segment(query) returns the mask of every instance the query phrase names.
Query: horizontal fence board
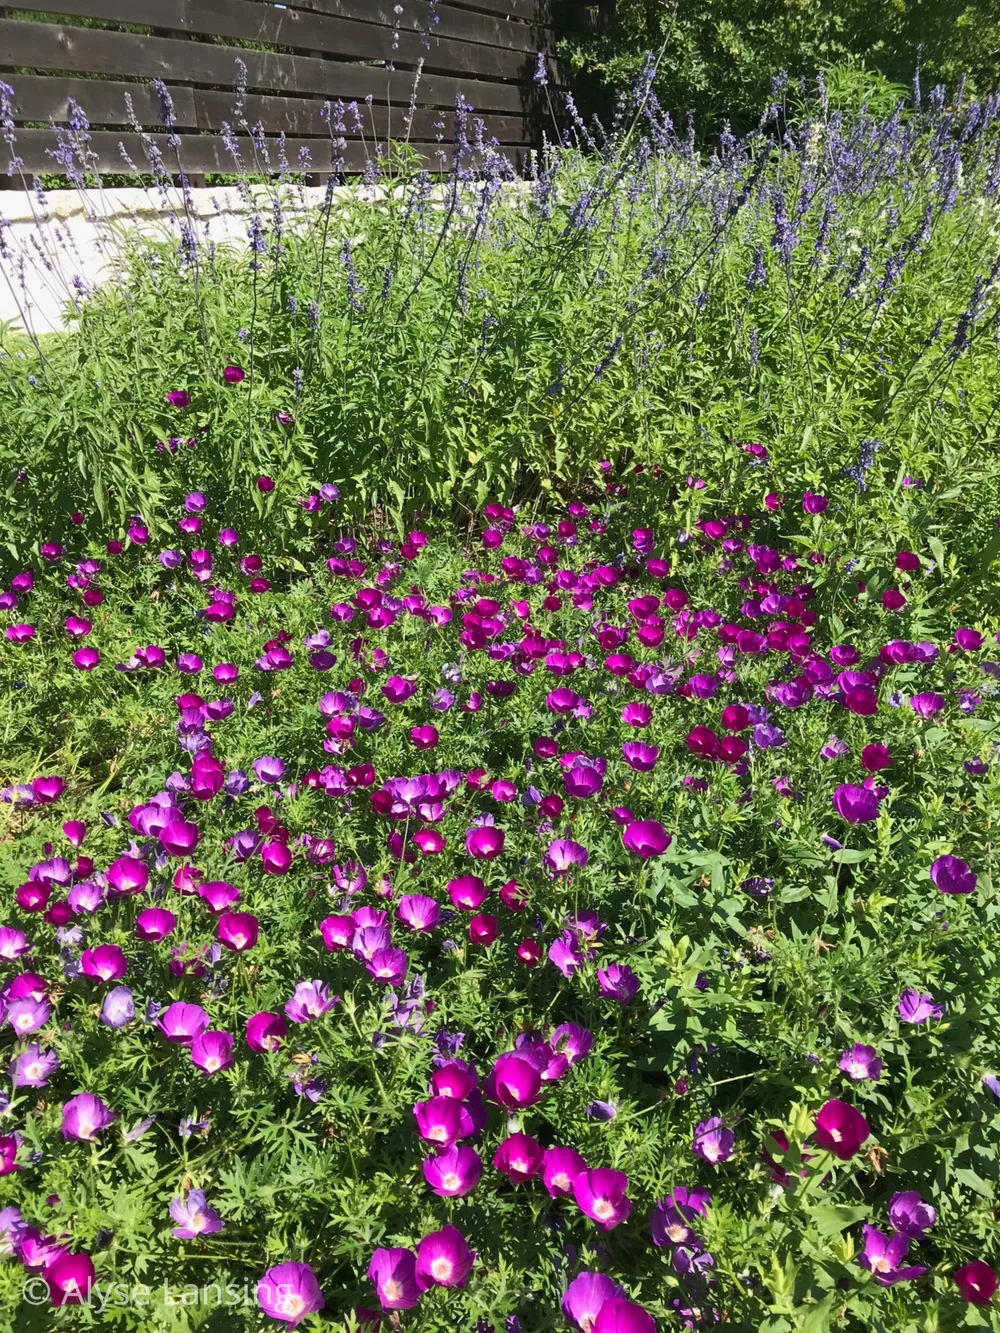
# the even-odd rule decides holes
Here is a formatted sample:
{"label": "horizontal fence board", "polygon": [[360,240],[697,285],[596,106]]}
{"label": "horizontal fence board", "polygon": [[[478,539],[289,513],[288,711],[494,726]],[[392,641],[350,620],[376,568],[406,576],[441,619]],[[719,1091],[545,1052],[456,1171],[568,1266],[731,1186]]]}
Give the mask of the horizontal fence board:
{"label": "horizontal fence board", "polygon": [[[143,174],[151,174],[138,134],[95,130],[88,146],[96,155],[98,169],[103,172],[122,172],[127,170],[120,146],[124,147],[135,168]],[[233,173],[236,169],[234,161],[218,135],[183,135],[178,153],[182,167],[191,175],[218,172]],[[17,155],[23,160],[25,174],[64,171],[48,152],[57,145],[52,130],[31,129],[19,131],[17,138]],[[300,148],[307,148],[311,155],[311,169],[320,173],[331,169],[329,141],[289,138],[284,146],[288,161],[295,170]],[[445,152],[445,167],[452,160],[448,145],[415,141],[411,146],[429,168],[439,172],[442,168],[440,153]],[[368,160],[366,145],[360,140],[348,141],[343,153],[343,171],[351,173],[363,171]],[[268,168],[255,157],[252,141],[241,136],[239,146],[245,170],[252,172]],[[154,140],[162,153],[165,170],[176,172],[176,157],[163,135],[153,135]],[[271,171],[278,170],[278,142],[272,139],[266,143]],[[524,150],[512,148],[505,154],[516,165],[520,164]],[[6,174],[9,153],[5,145],[0,156],[0,173]]]}
{"label": "horizontal fence board", "polygon": [[[439,5],[435,11],[437,21],[432,30],[438,37],[447,37],[534,54],[540,49],[552,50],[557,37],[552,29],[510,20],[504,17],[455,8],[450,5]],[[393,28],[398,24],[400,31],[422,33],[429,31],[430,7],[429,0],[408,0],[401,16],[394,15],[397,0],[288,0],[291,8],[352,18]]]}
{"label": "horizontal fence board", "polygon": [[[128,0],[43,0],[36,9],[62,15],[69,5],[72,16],[123,20],[196,35],[246,40],[362,60],[387,61],[414,66],[422,60],[428,69],[498,78],[530,81],[534,69],[527,52],[457,40],[435,34],[425,41],[417,31],[393,31],[391,27],[252,0],[163,0]],[[565,83],[568,75],[550,60],[550,78]]]}
{"label": "horizontal fence board", "polygon": [[[65,72],[119,76],[126,71],[134,77],[232,86],[238,57],[247,67],[247,86],[252,89],[306,94],[360,101],[368,96],[407,106],[413,93],[414,75],[403,71],[392,72],[346,62],[223,47],[212,44],[50,24],[0,20],[0,46],[4,65]],[[421,106],[453,107],[459,92],[479,111],[526,113],[536,106],[537,98],[531,86],[459,78],[434,73],[421,76],[415,101]]]}
{"label": "horizontal fence board", "polygon": [[541,24],[555,27],[580,26],[588,25],[590,21],[590,11],[598,7],[566,2],[562,0],[448,0],[457,7],[496,14],[529,23]]}
{"label": "horizontal fence board", "polygon": [[[138,121],[146,128],[164,125],[158,94],[150,85],[57,76],[12,76],[15,115],[19,121],[68,122],[71,100],[79,105],[92,125],[128,126],[126,97],[130,95]],[[268,135],[284,132],[287,136],[329,138],[330,129],[323,117],[323,100],[249,94],[244,98],[243,113],[249,125],[262,124]],[[180,129],[218,130],[224,122],[237,127],[235,93],[170,85],[169,90],[174,109],[174,124]],[[538,138],[535,121],[527,116],[482,116],[486,134],[505,144],[529,144]],[[369,108],[362,103],[359,107],[363,119],[362,135],[404,137],[406,108],[375,105]],[[450,143],[454,130],[454,111],[419,109],[414,112],[409,138],[429,142],[437,137],[439,121],[444,123],[444,140]],[[359,137],[352,118],[344,118],[347,128],[342,137]]]}

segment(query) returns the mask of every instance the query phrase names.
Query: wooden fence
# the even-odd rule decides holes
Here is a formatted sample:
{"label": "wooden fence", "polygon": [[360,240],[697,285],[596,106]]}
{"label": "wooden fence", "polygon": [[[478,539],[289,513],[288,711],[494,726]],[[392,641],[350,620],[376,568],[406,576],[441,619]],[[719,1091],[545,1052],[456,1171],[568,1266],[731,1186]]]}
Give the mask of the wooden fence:
{"label": "wooden fence", "polygon": [[[102,172],[126,171],[125,156],[141,171],[149,171],[141,136],[125,109],[128,95],[141,130],[149,131],[169,171],[176,163],[175,148],[166,141],[163,100],[150,81],[161,80],[170,93],[181,164],[191,174],[235,171],[234,157],[217,132],[225,121],[237,135],[247,170],[265,167],[248,131],[260,125],[268,136],[286,135],[282,154],[289,164],[321,173],[337,161],[346,172],[362,169],[375,141],[405,137],[432,168],[453,140],[456,99],[461,95],[507,155],[516,158],[553,131],[550,101],[557,103],[568,72],[553,55],[559,37],[594,30],[604,0],[589,5],[558,0],[289,0],[286,5],[260,0],[26,0],[35,21],[9,15],[24,12],[0,7],[0,79],[14,87],[15,150],[0,141],[0,175],[19,188],[20,173],[65,172],[52,123],[69,124],[75,102],[90,122],[88,147]],[[359,107],[335,127],[324,106],[339,101]],[[246,95],[236,93],[238,61],[246,68]],[[278,170],[278,144],[267,142],[269,169]],[[15,153],[24,165],[12,175],[6,168]],[[537,77],[541,51],[548,85]],[[333,149],[331,139],[343,137],[347,147]]]}

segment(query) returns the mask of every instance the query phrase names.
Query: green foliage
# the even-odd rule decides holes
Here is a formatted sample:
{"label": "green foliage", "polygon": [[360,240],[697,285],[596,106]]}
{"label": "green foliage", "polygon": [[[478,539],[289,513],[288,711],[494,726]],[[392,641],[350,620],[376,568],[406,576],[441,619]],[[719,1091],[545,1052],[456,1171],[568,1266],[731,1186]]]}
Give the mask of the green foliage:
{"label": "green foliage", "polygon": [[701,131],[717,132],[727,120],[739,131],[755,123],[775,71],[784,70],[794,80],[827,71],[834,105],[857,107],[863,99],[873,106],[907,88],[918,65],[925,88],[938,81],[953,83],[966,74],[982,94],[993,88],[1000,72],[1000,16],[991,0],[877,0],[701,0],[680,4],[673,0],[618,0],[600,38],[564,44],[577,67],[598,74],[613,90],[625,87],[639,75],[649,52],[658,54],[655,90],[665,108],[681,122],[689,111],[696,108]]}

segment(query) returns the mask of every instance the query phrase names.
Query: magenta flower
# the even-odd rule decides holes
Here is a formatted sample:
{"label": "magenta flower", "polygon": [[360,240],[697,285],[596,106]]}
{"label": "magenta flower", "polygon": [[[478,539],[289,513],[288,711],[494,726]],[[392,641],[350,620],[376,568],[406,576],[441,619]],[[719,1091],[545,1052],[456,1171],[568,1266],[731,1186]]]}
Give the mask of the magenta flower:
{"label": "magenta flower", "polygon": [[827,509],[829,501],[826,496],[806,490],[803,494],[802,499],[802,507],[804,512],[815,515],[822,513]]}
{"label": "magenta flower", "polygon": [[110,865],[107,872],[107,879],[113,890],[120,894],[135,894],[145,890],[149,881],[149,868],[146,863],[130,856],[123,856]]}
{"label": "magenta flower", "polygon": [[593,1046],[593,1036],[587,1029],[572,1023],[565,1023],[553,1030],[550,1043],[554,1051],[565,1054],[572,1066],[580,1063],[590,1052]]}
{"label": "magenta flower", "polygon": [[493,860],[504,851],[505,836],[503,830],[492,825],[483,825],[468,830],[466,836],[466,850],[469,855],[480,860]]}
{"label": "magenta flower", "polygon": [[692,1146],[692,1152],[714,1166],[726,1160],[732,1155],[735,1143],[735,1133],[730,1129],[725,1127],[720,1117],[713,1117],[696,1125]]}
{"label": "magenta flower", "polygon": [[252,914],[225,911],[217,920],[217,938],[221,944],[232,952],[240,953],[248,951],[254,947],[258,939],[259,927],[258,919]]}
{"label": "magenta flower", "polygon": [[191,1045],[195,1037],[199,1036],[209,1028],[210,1017],[199,1005],[179,1001],[170,1005],[159,1017],[157,1025],[162,1033],[168,1040],[181,1045]]}
{"label": "magenta flower", "polygon": [[85,950],[81,957],[81,969],[84,975],[92,980],[102,983],[120,979],[127,972],[127,961],[123,951],[116,945],[104,945],[92,950]]}
{"label": "magenta flower", "polygon": [[663,855],[671,844],[672,838],[657,821],[647,820],[629,823],[623,830],[622,841],[626,850],[644,860],[650,859]]}
{"label": "magenta flower", "polygon": [[836,788],[832,800],[835,810],[849,824],[860,824],[869,822],[877,818],[879,810],[879,799],[875,792],[866,787],[853,784],[842,784]]}
{"label": "magenta flower", "polygon": [[496,1102],[509,1110],[519,1110],[534,1104],[540,1099],[542,1083],[541,1073],[521,1054],[512,1052],[499,1056],[487,1081],[484,1093],[489,1100]]}
{"label": "magenta flower", "polygon": [[60,1061],[55,1051],[43,1049],[39,1043],[31,1043],[22,1052],[15,1056],[8,1069],[14,1087],[44,1087],[52,1075],[60,1066]]}
{"label": "magenta flower", "polygon": [[158,908],[148,908],[141,912],[136,919],[136,934],[138,938],[147,942],[159,942],[171,934],[177,925],[177,919],[175,915],[166,909]]}
{"label": "magenta flower", "polygon": [[193,1038],[191,1045],[191,1062],[208,1077],[229,1068],[234,1064],[233,1055],[234,1037],[225,1031],[206,1031]]}
{"label": "magenta flower", "polygon": [[366,969],[377,982],[392,987],[399,987],[405,980],[408,968],[408,956],[404,950],[391,947],[376,949],[366,964]]}
{"label": "magenta flower", "polygon": [[943,855],[934,861],[930,869],[930,876],[937,889],[945,894],[954,895],[970,894],[976,890],[977,876],[965,861],[951,855]]}
{"label": "magenta flower", "polygon": [[917,1266],[904,1268],[899,1265],[909,1249],[910,1239],[905,1235],[896,1233],[890,1238],[871,1225],[865,1225],[863,1229],[864,1247],[858,1261],[862,1266],[873,1274],[880,1285],[889,1286],[901,1281],[915,1278],[927,1271],[925,1267]]}
{"label": "magenta flower", "polygon": [[277,1050],[287,1035],[287,1026],[282,1016],[269,1012],[259,1012],[248,1019],[246,1026],[246,1037],[249,1048],[253,1051],[260,1053]]}
{"label": "magenta flower", "polygon": [[291,998],[284,1007],[285,1015],[294,1022],[303,1023],[320,1017],[333,1009],[339,1001],[339,997],[330,995],[327,986],[320,980],[298,982]]}
{"label": "magenta flower", "polygon": [[582,868],[586,866],[589,856],[587,849],[577,842],[566,840],[554,840],[549,845],[543,856],[543,861],[547,869],[554,875],[565,873],[576,867]]}
{"label": "magenta flower", "polygon": [[9,927],[0,927],[0,959],[7,961],[15,961],[30,950],[30,944],[22,931]]}
{"label": "magenta flower", "polygon": [[816,1117],[815,1142],[821,1147],[831,1152],[840,1160],[849,1160],[860,1148],[870,1135],[868,1123],[862,1114],[853,1107],[838,1099],[830,1099],[823,1105]]}
{"label": "magenta flower", "polygon": [[223,1229],[224,1223],[218,1212],[207,1206],[205,1192],[196,1188],[188,1192],[186,1199],[179,1196],[174,1197],[169,1204],[169,1212],[172,1219],[177,1225],[171,1230],[174,1237],[181,1240],[193,1239],[206,1235],[215,1234]]}
{"label": "magenta flower", "polygon": [[873,1047],[856,1042],[852,1047],[844,1051],[840,1057],[839,1068],[848,1075],[852,1082],[857,1082],[869,1080],[876,1081],[881,1077],[883,1062]]}
{"label": "magenta flower", "polygon": [[325,947],[330,951],[337,951],[346,947],[351,944],[355,933],[355,925],[352,917],[344,915],[335,915],[326,918],[321,922],[319,928]]}
{"label": "magenta flower", "polygon": [[416,1257],[410,1250],[403,1248],[377,1249],[372,1256],[367,1273],[369,1279],[374,1285],[382,1310],[410,1309],[418,1304],[421,1292],[416,1279]]}
{"label": "magenta flower", "polygon": [[179,819],[174,819],[165,826],[159,833],[159,841],[165,852],[169,855],[179,857],[189,856],[196,849],[201,835],[196,825],[190,822]]}
{"label": "magenta flower", "polygon": [[418,1287],[424,1292],[434,1285],[448,1287],[463,1287],[472,1269],[476,1256],[463,1235],[453,1226],[447,1225],[440,1230],[424,1237],[418,1244],[416,1257],[415,1274]]}
{"label": "magenta flower", "polygon": [[90,1142],[95,1140],[98,1134],[112,1123],[116,1117],[103,1102],[100,1098],[93,1094],[83,1093],[67,1101],[62,1107],[62,1134],[64,1139]]}
{"label": "magenta flower", "polygon": [[623,1289],[606,1276],[595,1272],[583,1271],[569,1284],[562,1298],[562,1310],[568,1320],[584,1333],[592,1333],[598,1316],[603,1306],[623,1296]]}
{"label": "magenta flower", "polygon": [[425,895],[411,894],[400,898],[397,910],[397,916],[412,932],[423,932],[432,930],[438,923],[440,916],[440,906],[435,900]]}
{"label": "magenta flower", "polygon": [[87,1304],[96,1279],[96,1270],[89,1255],[63,1252],[43,1269],[43,1277],[48,1286],[50,1301],[56,1306]]}
{"label": "magenta flower", "polygon": [[712,1196],[707,1189],[697,1188],[676,1187],[671,1193],[657,1203],[650,1215],[650,1226],[652,1242],[658,1246],[675,1245],[700,1248],[700,1243],[692,1225],[695,1219],[706,1214]]}
{"label": "magenta flower", "polygon": [[895,1230],[905,1236],[918,1239],[936,1223],[937,1217],[935,1209],[929,1204],[923,1201],[919,1193],[915,1191],[898,1192],[892,1197],[889,1207],[889,1220]]}
{"label": "magenta flower", "polygon": [[915,1025],[922,1025],[931,1020],[937,1021],[944,1016],[946,1006],[935,1002],[933,996],[928,993],[921,993],[910,987],[900,995],[897,1005],[897,1011],[902,1021]]}
{"label": "magenta flower", "polygon": [[997,1276],[993,1269],[982,1260],[975,1259],[955,1271],[954,1278],[962,1300],[978,1306],[984,1306],[989,1304],[998,1287]]}
{"label": "magenta flower", "polygon": [[283,843],[276,841],[265,843],[261,850],[261,857],[262,867],[265,873],[275,875],[283,875],[287,873],[291,866],[293,858],[291,851]]}
{"label": "magenta flower", "polygon": [[637,702],[630,702],[624,706],[621,712],[621,720],[626,725],[638,729],[642,729],[649,725],[652,720],[652,710],[648,704]]}
{"label": "magenta flower", "polygon": [[270,1268],[257,1284],[257,1299],[264,1313],[274,1319],[285,1322],[287,1328],[294,1328],[309,1314],[324,1309],[325,1303],[319,1284],[311,1267],[306,1264],[290,1262]]}
{"label": "magenta flower", "polygon": [[625,742],[622,747],[623,757],[630,767],[639,772],[648,772],[654,769],[659,757],[659,748],[655,745],[650,745],[640,742]]}
{"label": "magenta flower", "polygon": [[465,1145],[453,1144],[447,1150],[423,1162],[423,1172],[428,1184],[436,1195],[443,1198],[462,1197],[475,1189],[481,1177],[483,1167],[481,1159],[475,1149]]}
{"label": "magenta flower", "polygon": [[573,1148],[557,1146],[546,1150],[543,1157],[542,1176],[544,1185],[551,1197],[569,1197],[572,1193],[573,1181],[580,1172],[587,1170],[587,1164],[581,1155]]}
{"label": "magenta flower", "polygon": [[190,404],[190,396],[188,392],[184,390],[175,390],[166,393],[166,402],[172,406],[181,409],[187,408]]}
{"label": "magenta flower", "polygon": [[910,706],[917,715],[924,719],[930,718],[942,711],[945,705],[945,700],[943,696],[934,692],[925,692],[911,697],[909,701]]}
{"label": "magenta flower", "polygon": [[455,907],[461,911],[476,911],[489,895],[489,891],[482,879],[473,875],[464,875],[448,882],[446,889]]}
{"label": "magenta flower", "polygon": [[506,1176],[514,1183],[520,1183],[540,1174],[543,1167],[544,1151],[541,1145],[532,1137],[523,1133],[515,1133],[501,1141],[494,1156],[493,1163],[495,1169]]}
{"label": "magenta flower", "polygon": [[18,1150],[23,1141],[20,1134],[15,1133],[8,1135],[0,1135],[0,1177],[11,1174],[18,1168],[16,1160]]}
{"label": "magenta flower", "polygon": [[593,1326],[593,1333],[656,1333],[656,1325],[651,1315],[642,1307],[623,1298],[608,1300],[601,1308]]}
{"label": "magenta flower", "polygon": [[442,1149],[448,1149],[458,1140],[471,1134],[474,1128],[470,1113],[462,1101],[450,1096],[438,1095],[413,1105],[418,1132],[423,1139]]}
{"label": "magenta flower", "polygon": [[641,988],[638,977],[628,965],[612,964],[608,968],[597,968],[597,980],[601,994],[607,998],[615,1000],[624,1007],[628,1005]]}
{"label": "magenta flower", "polygon": [[609,1168],[582,1171],[573,1179],[572,1188],[574,1197],[581,1210],[605,1231],[609,1231],[628,1218],[632,1210],[632,1204],[627,1195],[628,1179],[624,1173]]}
{"label": "magenta flower", "polygon": [[224,382],[228,385],[236,385],[242,382],[246,377],[246,372],[240,367],[233,364],[228,364],[223,371],[223,376]]}

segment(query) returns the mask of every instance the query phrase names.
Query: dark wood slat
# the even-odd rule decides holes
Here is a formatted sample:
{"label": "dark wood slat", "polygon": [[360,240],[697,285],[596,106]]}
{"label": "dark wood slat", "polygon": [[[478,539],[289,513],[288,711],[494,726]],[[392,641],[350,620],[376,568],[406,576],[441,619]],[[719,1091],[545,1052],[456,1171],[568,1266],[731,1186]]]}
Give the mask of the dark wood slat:
{"label": "dark wood slat", "polygon": [[[540,50],[553,50],[558,35],[550,28],[510,20],[505,17],[456,8],[451,5],[439,5],[435,10],[437,21],[432,30],[438,37],[448,37],[535,54]],[[407,0],[402,16],[394,15],[397,0],[288,0],[291,8],[351,18],[392,28],[398,24],[400,31],[421,34],[428,30],[430,7],[428,0]]]}
{"label": "dark wood slat", "polygon": [[[156,0],[133,0],[127,7],[118,0],[44,0],[36,7],[44,12],[63,13],[68,3],[76,15],[106,19],[123,17],[123,10],[128,10],[129,21],[182,30],[191,34],[233,38],[307,50],[321,50],[337,57],[387,61],[414,66],[422,60],[428,69],[499,78],[530,81],[533,69],[524,52],[433,36],[426,44],[417,32],[393,32],[389,27],[247,0],[167,0],[160,17],[152,17],[158,8]],[[565,83],[566,74],[552,64],[551,78]]]}
{"label": "dark wood slat", "polygon": [[[133,133],[91,132],[90,148],[97,154],[99,169],[103,172],[121,172],[127,170],[119,148],[122,144],[138,171],[150,174],[139,136]],[[181,135],[180,160],[188,173],[234,172],[234,162],[218,136]],[[25,174],[44,171],[58,173],[63,170],[46,151],[55,147],[56,140],[51,130],[21,130],[17,137],[17,154],[23,160]],[[314,172],[321,173],[330,169],[329,144],[323,145],[324,152],[318,151],[321,140],[287,139],[285,147],[288,160],[294,170],[301,147],[308,148],[312,156],[311,167]],[[357,140],[348,142],[344,150],[344,170],[349,173],[363,172],[369,158],[365,144]],[[411,146],[433,171],[442,171],[440,153],[444,150],[446,157],[445,170],[451,156],[444,144],[414,142]],[[250,139],[240,138],[240,147],[247,171],[259,170]],[[165,136],[153,136],[164,157],[164,165],[168,170],[175,169],[176,157],[166,146]],[[267,144],[271,170],[277,170],[278,144],[273,138]],[[517,166],[523,150],[512,148],[506,155]],[[9,155],[5,147],[0,160],[0,172],[6,173]]]}
{"label": "dark wood slat", "polygon": [[[19,121],[68,122],[70,99],[80,105],[91,124],[127,126],[126,96],[131,96],[134,112],[145,129],[164,125],[158,95],[150,85],[57,76],[13,76],[15,115]],[[249,125],[262,124],[269,135],[283,132],[290,137],[316,136],[328,140],[330,131],[323,117],[323,100],[248,94],[244,100],[244,114]],[[174,106],[174,124],[181,129],[217,130],[224,122],[236,125],[236,98],[234,93],[169,86]],[[486,134],[505,144],[532,143],[538,138],[537,129],[531,117],[494,115],[482,117]],[[404,137],[406,109],[374,105],[370,110],[362,102],[363,135]],[[410,139],[432,142],[438,134],[438,123],[443,121],[445,142],[452,141],[454,112],[419,108],[414,114]],[[359,137],[351,119],[347,121],[346,138]]]}
{"label": "dark wood slat", "polygon": [[[393,72],[342,62],[250,50],[239,50],[211,44],[58,25],[0,20],[0,47],[6,65],[78,73],[119,75],[124,71],[135,77],[232,86],[238,57],[247,67],[248,85],[252,89],[309,94],[361,101],[367,96],[403,105],[410,103],[414,76],[404,71]],[[522,113],[532,108],[536,101],[532,87],[459,78],[433,73],[421,77],[417,97],[418,105],[452,107],[460,92],[478,112]]]}

